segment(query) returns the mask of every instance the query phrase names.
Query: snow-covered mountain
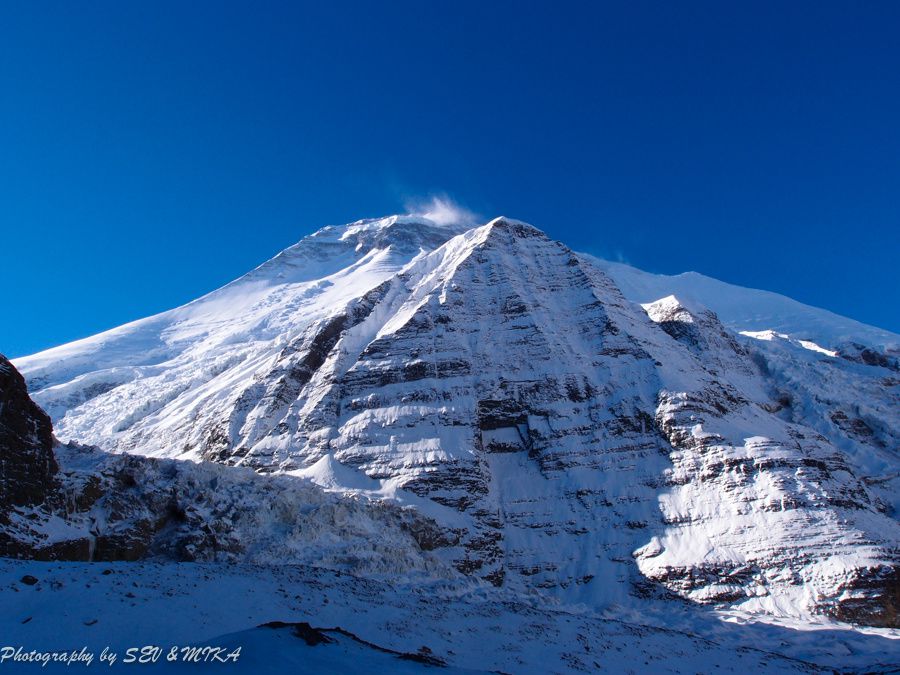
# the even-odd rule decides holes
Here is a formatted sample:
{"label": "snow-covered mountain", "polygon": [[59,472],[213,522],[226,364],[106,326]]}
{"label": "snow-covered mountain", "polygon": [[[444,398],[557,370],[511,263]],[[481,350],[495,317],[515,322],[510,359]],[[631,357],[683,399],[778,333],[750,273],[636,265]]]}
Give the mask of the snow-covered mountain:
{"label": "snow-covered mountain", "polygon": [[435,553],[453,573],[480,579],[514,593],[540,593],[567,607],[606,608],[674,594],[702,603],[724,603],[741,611],[808,619],[821,614],[873,625],[897,625],[900,550],[898,336],[765,292],[737,288],[697,275],[661,277],[575,253],[528,224],[502,217],[475,228],[406,215],[322,229],[229,285],[182,307],[14,362],[27,379],[34,400],[52,416],[57,437],[119,453],[215,462],[308,479],[331,492],[410,507],[445,533]]}
{"label": "snow-covered mountain", "polygon": [[880,349],[893,349],[895,356],[900,348],[900,335],[862,323],[820,308],[810,306],[776,293],[737,286],[693,272],[670,276],[649,273],[625,264],[591,257],[592,262],[610,276],[628,299],[641,303],[651,302],[672,293],[685,302],[693,302],[713,310],[723,324],[735,331],[758,332],[773,331],[814,342],[833,351],[853,341]]}

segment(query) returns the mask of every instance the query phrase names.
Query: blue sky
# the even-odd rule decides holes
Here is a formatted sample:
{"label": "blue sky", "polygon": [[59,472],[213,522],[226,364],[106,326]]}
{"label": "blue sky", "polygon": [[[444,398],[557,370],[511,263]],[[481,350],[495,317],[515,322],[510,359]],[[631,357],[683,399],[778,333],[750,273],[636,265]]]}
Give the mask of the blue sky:
{"label": "blue sky", "polygon": [[443,193],[485,217],[502,214],[526,220],[573,247],[669,274],[692,269],[737,284],[764,288],[899,332],[900,164],[900,3],[865,3],[566,3],[442,2],[340,3],[13,2],[4,7],[0,28],[0,279],[4,302],[0,352],[20,356],[179,305],[234,278],[320,226],[402,211],[408,202]]}

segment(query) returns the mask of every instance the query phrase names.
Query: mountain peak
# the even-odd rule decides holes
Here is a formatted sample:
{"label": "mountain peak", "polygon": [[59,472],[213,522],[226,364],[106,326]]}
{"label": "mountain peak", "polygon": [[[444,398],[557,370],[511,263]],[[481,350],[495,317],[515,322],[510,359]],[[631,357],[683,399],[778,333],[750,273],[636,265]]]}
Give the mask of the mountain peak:
{"label": "mountain peak", "polygon": [[[654,584],[698,602],[728,602],[752,612],[826,612],[874,624],[894,622],[890,593],[900,532],[887,507],[897,499],[897,433],[891,361],[861,347],[849,358],[823,358],[737,333],[715,317],[737,293],[730,287],[710,295],[692,292],[695,285],[634,282],[626,294],[589,256],[581,256],[527,223],[502,216],[476,226],[448,212],[367,219],[319,230],[241,279],[184,307],[16,363],[55,422],[59,440],[95,444],[106,450],[170,458],[205,459],[307,478],[330,491],[396,501],[434,519],[448,536],[435,556],[450,569],[512,590],[539,589],[566,603],[630,603]],[[625,299],[640,289],[644,308]]]}
{"label": "mountain peak", "polygon": [[641,303],[641,305],[654,322],[659,323],[676,321],[684,323],[693,323],[698,315],[709,311],[692,302],[684,301],[672,294],[650,303]]}
{"label": "mountain peak", "polygon": [[543,231],[527,222],[503,216],[499,216],[487,222],[486,226],[496,229],[508,231],[519,234],[524,234],[528,236],[540,235],[546,237],[546,235]]}

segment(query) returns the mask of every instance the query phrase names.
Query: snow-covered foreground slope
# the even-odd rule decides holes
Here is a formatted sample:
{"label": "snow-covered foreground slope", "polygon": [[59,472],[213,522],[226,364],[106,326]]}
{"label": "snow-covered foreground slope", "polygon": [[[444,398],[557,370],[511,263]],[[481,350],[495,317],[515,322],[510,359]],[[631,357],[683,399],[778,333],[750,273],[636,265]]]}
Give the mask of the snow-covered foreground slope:
{"label": "snow-covered foreground slope", "polygon": [[[536,589],[499,588],[442,564],[438,550],[449,544],[415,509],[325,493],[301,477],[259,475],[236,467],[106,454],[89,448],[56,446],[58,469],[50,486],[54,493],[37,507],[13,509],[0,515],[0,545],[12,533],[18,554],[89,562],[0,561],[0,658],[8,668],[38,667],[27,658],[79,657],[73,665],[49,662],[50,670],[75,667],[114,653],[119,670],[144,653],[161,655],[151,669],[176,673],[205,667],[240,672],[366,673],[373,672],[473,672],[562,673],[601,670],[616,672],[816,672],[833,668],[884,671],[900,663],[898,632],[876,628],[864,632],[826,620],[788,621],[766,626],[752,622],[746,612],[712,613],[705,608],[648,597],[604,609],[565,605]],[[237,661],[169,662],[173,648],[178,659],[214,653]]]}
{"label": "snow-covered foreground slope", "polygon": [[393,217],[322,230],[231,284],[187,306],[18,361],[37,402],[52,415],[59,438],[97,445],[108,451],[217,462],[308,479],[337,494],[390,500],[436,522],[446,539],[435,553],[449,569],[518,594],[540,593],[570,608],[635,607],[670,592],[698,602],[724,603],[745,611],[808,621],[821,614],[877,625],[896,625],[899,527],[891,507],[897,502],[898,368],[891,335],[809,308],[736,294],[730,305],[721,287],[707,295],[654,282],[659,295],[643,295],[651,282],[571,251],[527,224],[500,218],[478,228],[453,227],[410,217]]}
{"label": "snow-covered foreground slope", "polygon": [[[119,655],[114,669],[127,671],[136,664],[123,664],[128,647],[151,645],[165,649],[195,645],[242,649],[237,664],[207,663],[210,672],[281,673],[462,672],[565,673],[593,672],[638,673],[750,673],[886,672],[900,666],[900,642],[882,630],[858,631],[845,626],[748,623],[744,616],[718,617],[704,609],[683,605],[647,603],[640,612],[618,611],[601,615],[549,607],[538,599],[463,581],[388,584],[312,567],[145,563],[44,563],[0,559],[0,589],[5,599],[0,619],[0,645],[25,646],[24,652],[93,651],[92,669],[99,668],[98,658],[105,646]],[[272,622],[305,622],[336,641],[310,646],[290,628],[265,627]],[[204,665],[171,663],[163,656],[157,664],[140,666],[142,672],[194,672]],[[447,670],[397,655],[423,655],[445,664]],[[8,663],[12,672],[42,670],[40,665]],[[20,581],[28,575],[35,579],[33,586]],[[70,673],[78,664],[56,667]]]}

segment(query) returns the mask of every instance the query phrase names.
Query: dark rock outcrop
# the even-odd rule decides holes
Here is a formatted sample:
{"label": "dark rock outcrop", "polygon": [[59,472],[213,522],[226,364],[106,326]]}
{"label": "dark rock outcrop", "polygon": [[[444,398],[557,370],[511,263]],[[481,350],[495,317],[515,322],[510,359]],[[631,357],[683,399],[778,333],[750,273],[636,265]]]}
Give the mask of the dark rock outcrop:
{"label": "dark rock outcrop", "polygon": [[870,366],[885,368],[896,372],[900,372],[900,359],[896,353],[896,349],[892,354],[889,350],[881,350],[852,342],[839,346],[838,355],[842,358],[852,362]]}
{"label": "dark rock outcrop", "polygon": [[856,572],[852,578],[842,586],[842,595],[827,612],[839,620],[864,625],[896,628],[900,623],[900,571],[896,567],[878,566]]}
{"label": "dark rock outcrop", "polygon": [[3,519],[11,506],[32,506],[42,503],[52,488],[54,475],[58,469],[53,453],[52,425],[49,417],[29,397],[24,379],[7,358],[0,354],[0,519]]}

